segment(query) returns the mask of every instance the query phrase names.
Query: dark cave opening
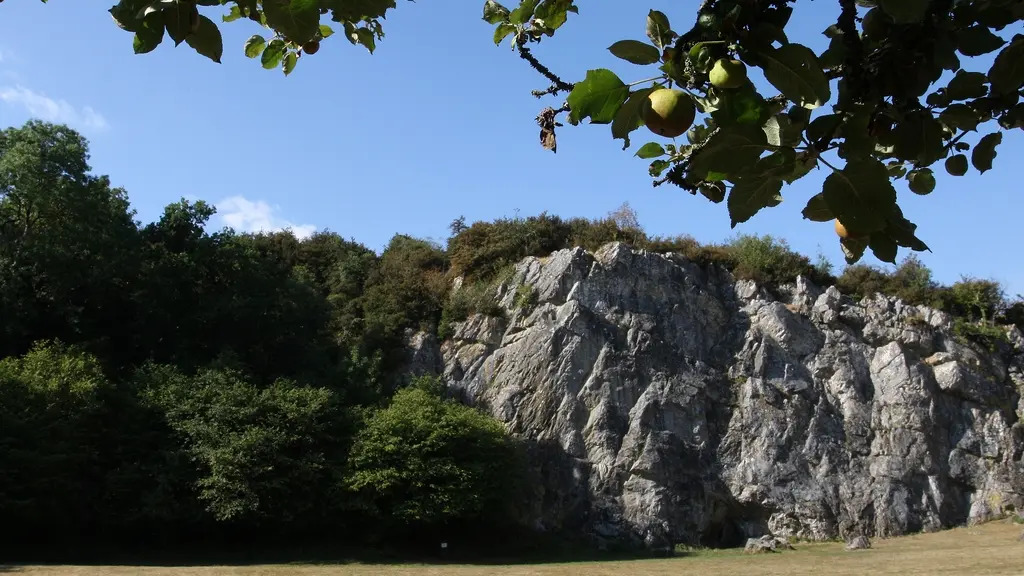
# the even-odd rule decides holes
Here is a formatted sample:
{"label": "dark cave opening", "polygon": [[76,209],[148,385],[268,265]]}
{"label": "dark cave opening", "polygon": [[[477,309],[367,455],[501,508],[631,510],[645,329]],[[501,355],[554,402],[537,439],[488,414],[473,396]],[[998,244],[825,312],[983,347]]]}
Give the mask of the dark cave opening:
{"label": "dark cave opening", "polygon": [[748,536],[739,523],[731,519],[727,518],[719,521],[715,521],[710,524],[704,534],[701,544],[706,547],[718,549],[743,547],[746,543]]}

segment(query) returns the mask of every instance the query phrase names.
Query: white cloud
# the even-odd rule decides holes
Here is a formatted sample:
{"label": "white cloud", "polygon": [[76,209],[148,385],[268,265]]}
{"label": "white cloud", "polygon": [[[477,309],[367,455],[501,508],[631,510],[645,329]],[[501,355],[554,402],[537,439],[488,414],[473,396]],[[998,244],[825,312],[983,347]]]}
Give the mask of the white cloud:
{"label": "white cloud", "polygon": [[66,101],[53,99],[45,95],[19,85],[15,87],[0,87],[0,100],[11,106],[19,106],[23,108],[33,117],[56,123],[64,123],[74,127],[98,130],[103,130],[110,127],[104,117],[88,106],[78,109]]}
{"label": "white cloud", "polygon": [[297,238],[307,238],[316,231],[316,226],[311,224],[296,225],[275,215],[279,207],[270,205],[263,200],[251,201],[242,196],[233,196],[223,200],[216,205],[217,215],[225,225],[238,231],[249,232],[271,232],[290,229]]}

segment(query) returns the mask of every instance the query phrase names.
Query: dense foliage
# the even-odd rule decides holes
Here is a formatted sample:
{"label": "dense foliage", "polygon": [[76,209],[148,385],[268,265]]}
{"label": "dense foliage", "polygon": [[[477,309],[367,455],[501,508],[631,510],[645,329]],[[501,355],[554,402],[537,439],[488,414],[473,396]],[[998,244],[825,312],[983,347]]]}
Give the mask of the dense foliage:
{"label": "dense foliage", "polygon": [[405,329],[435,329],[440,317],[448,259],[442,248],[398,235],[381,255],[327,231],[299,241],[291,233],[255,234],[205,230],[214,209],[206,203],[181,201],[168,206],[156,223],[136,223],[123,191],[89,173],[87,141],[65,126],[34,122],[0,132],[0,365],[0,516],[28,542],[50,546],[99,538],[201,539],[213,535],[238,540],[256,534],[287,537],[314,532],[332,537],[391,534],[440,536],[437,526],[501,525],[513,511],[502,506],[521,463],[517,448],[498,423],[476,410],[438,395],[426,384],[391,395],[401,382]]}
{"label": "dense foliage", "polygon": [[[530,47],[554,36],[579,10],[575,0],[521,0],[511,9],[494,0],[484,1],[483,20],[494,27],[493,42],[499,45],[506,40],[551,86],[532,92],[538,97],[566,95],[563,102],[544,108],[537,117],[541,144],[554,152],[560,114],[570,123],[610,124],[612,137],[629,147],[631,134],[642,127],[673,142],[653,141],[640,146],[635,156],[650,160],[649,172],[656,186],[668,182],[716,203],[725,202],[733,226],[783,202],[782,189],[819,167],[828,170],[821,192],[805,200],[804,219],[833,223],[848,263],[857,263],[868,248],[882,261],[895,263],[899,249],[929,250],[899,206],[897,184],[915,194],[928,195],[936,188],[935,166],[941,162],[949,176],[964,176],[972,165],[980,174],[991,170],[1005,132],[1024,127],[1024,67],[1024,34],[1019,33],[1024,11],[1020,0],[837,0],[838,16],[823,32],[830,46],[819,54],[793,39],[804,31],[789,25],[795,10],[823,10],[825,6],[805,0],[702,0],[688,29],[675,31],[668,15],[652,9],[636,30],[645,30],[648,42],[625,38],[607,47],[611,54],[632,65],[651,68],[637,74],[643,80],[625,81],[609,68],[590,69],[579,82],[566,81],[542,63]],[[264,29],[246,40],[242,52],[267,68],[290,74],[303,56],[313,56],[335,31],[326,21],[340,25],[347,40],[373,51],[383,35],[381,22],[397,0],[120,0],[109,11],[118,26],[133,34],[133,51],[147,54],[168,38],[220,63],[224,50],[220,29],[200,8],[215,7],[222,22],[247,21]],[[693,7],[679,10],[689,20]]]}
{"label": "dense foliage", "polygon": [[[206,230],[214,209],[202,201],[171,203],[155,223],[136,223],[124,190],[111,188],[108,178],[90,174],[87,141],[68,127],[34,121],[0,132],[0,515],[16,531],[3,545],[38,544],[51,551],[66,543],[210,540],[245,542],[319,538],[429,543],[447,534],[482,535],[512,528],[528,498],[522,447],[487,415],[448,398],[438,380],[405,375],[404,339],[409,329],[448,334],[452,323],[473,313],[502,314],[493,294],[518,260],[577,245],[594,250],[613,240],[657,252],[676,251],[706,266],[718,266],[773,287],[803,274],[862,298],[879,290],[956,314],[963,337],[997,346],[1000,322],[1024,323],[1024,306],[1007,302],[997,283],[967,279],[947,288],[934,283],[928,270],[911,258],[891,273],[861,265],[847,267],[839,278],[771,237],[742,236],[721,245],[701,245],[689,237],[649,238],[627,205],[601,220],[565,219],[549,215],[472,223],[456,220],[446,247],[398,234],[381,254],[327,231],[299,240],[289,232],[250,234]],[[516,306],[533,306],[535,297],[529,289],[516,294]],[[464,277],[460,290],[450,289],[457,276]]]}

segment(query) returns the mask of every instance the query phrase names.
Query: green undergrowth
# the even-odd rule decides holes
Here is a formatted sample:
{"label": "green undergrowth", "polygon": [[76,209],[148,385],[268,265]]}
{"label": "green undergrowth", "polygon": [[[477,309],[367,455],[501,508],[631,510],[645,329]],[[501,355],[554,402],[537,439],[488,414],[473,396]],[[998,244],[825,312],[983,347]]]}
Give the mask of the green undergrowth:
{"label": "green undergrowth", "polygon": [[[451,322],[461,320],[473,313],[501,315],[492,297],[497,285],[508,279],[514,264],[529,256],[544,257],[555,251],[579,246],[590,251],[595,251],[610,242],[622,242],[634,248],[660,253],[677,253],[705,267],[716,266],[729,271],[738,279],[753,280],[771,289],[792,282],[801,274],[822,288],[834,285],[843,293],[859,301],[879,293],[899,298],[909,304],[928,306],[955,316],[954,337],[992,350],[1007,340],[1003,325],[1014,324],[1024,329],[1024,298],[1008,299],[998,281],[965,277],[950,286],[938,284],[932,277],[932,272],[912,254],[889,270],[865,264],[846,266],[838,276],[833,274],[831,262],[819,254],[815,262],[790,248],[785,240],[766,235],[738,235],[722,243],[703,244],[687,234],[669,237],[647,235],[639,224],[636,215],[626,204],[619,209],[604,218],[590,220],[582,218],[564,219],[544,213],[537,216],[506,218],[466,226],[461,219],[452,225],[453,234],[448,242],[449,276],[464,278],[461,289],[450,295],[442,315],[441,336],[445,335]],[[532,307],[531,294],[525,291],[516,297],[516,308]]]}

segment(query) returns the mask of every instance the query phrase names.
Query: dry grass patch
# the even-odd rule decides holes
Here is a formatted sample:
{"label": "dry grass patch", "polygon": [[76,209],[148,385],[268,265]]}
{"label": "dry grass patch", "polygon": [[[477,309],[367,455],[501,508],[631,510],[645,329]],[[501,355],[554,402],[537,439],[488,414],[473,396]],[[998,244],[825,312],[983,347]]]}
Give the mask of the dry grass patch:
{"label": "dry grass patch", "polygon": [[886,540],[875,540],[870,550],[848,552],[838,543],[796,545],[798,550],[775,554],[750,556],[734,550],[704,552],[689,556],[667,559],[620,562],[599,562],[502,566],[442,565],[299,565],[172,567],[105,566],[16,566],[0,567],[0,573],[30,576],[318,576],[564,576],[661,575],[698,574],[710,576],[795,576],[828,574],[832,576],[924,576],[961,575],[984,576],[1021,574],[1024,563],[1024,542],[1018,542],[1022,526],[1001,522],[995,522],[980,526]]}

